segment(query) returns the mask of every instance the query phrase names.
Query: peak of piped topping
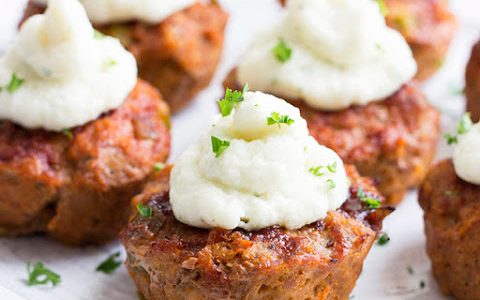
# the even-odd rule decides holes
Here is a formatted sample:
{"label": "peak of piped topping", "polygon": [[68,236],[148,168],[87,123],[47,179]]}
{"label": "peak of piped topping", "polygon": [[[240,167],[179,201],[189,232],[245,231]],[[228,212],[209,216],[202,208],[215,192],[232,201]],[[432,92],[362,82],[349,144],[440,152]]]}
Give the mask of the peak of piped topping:
{"label": "peak of piped topping", "polygon": [[171,178],[170,200],[175,217],[180,221],[189,225],[204,228],[218,227],[228,229],[240,227],[250,231],[274,225],[279,225],[291,229],[296,229],[325,217],[328,211],[337,209],[348,197],[348,183],[343,163],[335,152],[317,143],[309,134],[306,122],[301,116],[299,110],[282,99],[258,92],[246,92],[227,114],[216,116],[207,131],[200,140],[181,155],[172,171]]}
{"label": "peak of piped topping", "polygon": [[284,13],[279,21],[257,36],[253,44],[239,64],[236,77],[241,84],[248,82],[253,89],[271,93],[293,100],[302,100],[314,108],[326,110],[340,110],[355,104],[360,105],[383,99],[393,94],[404,84],[411,80],[417,71],[416,64],[409,46],[400,34],[386,25],[384,18],[376,1],[372,0],[288,0]]}
{"label": "peak of piped topping", "polygon": [[96,34],[88,19],[84,9],[78,0],[49,0],[46,12],[42,15],[34,15],[23,24],[15,41],[4,57],[0,57],[0,86],[6,86],[15,78],[21,80],[21,86],[17,85],[14,92],[4,89],[0,92],[0,119],[9,120],[28,128],[41,128],[54,131],[60,131],[73,127],[83,125],[97,118],[103,113],[120,106],[137,83],[137,67],[133,55],[124,49],[117,39]]}

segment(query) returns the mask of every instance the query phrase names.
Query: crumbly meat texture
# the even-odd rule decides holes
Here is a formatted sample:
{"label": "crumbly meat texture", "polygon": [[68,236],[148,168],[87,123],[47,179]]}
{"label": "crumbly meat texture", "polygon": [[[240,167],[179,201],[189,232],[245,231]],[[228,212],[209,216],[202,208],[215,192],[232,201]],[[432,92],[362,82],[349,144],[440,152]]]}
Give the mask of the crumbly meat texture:
{"label": "crumbly meat texture", "polygon": [[471,57],[468,63],[466,73],[466,89],[465,89],[467,101],[467,111],[471,112],[472,119],[476,122],[480,120],[480,41],[472,49]]}
{"label": "crumbly meat texture", "polygon": [[142,190],[145,179],[153,169],[155,163],[166,161],[170,147],[169,120],[169,109],[155,89],[146,83],[139,81],[135,88],[119,108],[83,126],[61,133],[48,132],[43,130],[27,130],[6,121],[0,122],[0,235],[11,236],[38,233],[46,233],[67,244],[78,245],[89,243],[102,243],[116,238],[119,231],[127,222],[130,211],[130,201],[133,196]]}
{"label": "crumbly meat texture", "polygon": [[[443,64],[445,57],[458,25],[454,14],[450,11],[448,1],[444,0],[385,0],[387,10],[386,19],[387,25],[399,31],[404,37],[411,48],[418,66],[418,71],[416,75],[416,79],[422,81],[427,79],[434,75]],[[279,0],[284,5],[286,0]]]}
{"label": "crumbly meat texture", "polygon": [[339,210],[329,213],[325,219],[295,230],[289,230],[276,226],[249,233],[240,229],[230,230],[214,229],[208,230],[191,227],[179,222],[174,218],[168,200],[170,168],[165,169],[163,173],[155,175],[142,193],[134,198],[133,204],[142,203],[154,209],[152,217],[134,216],[121,234],[121,240],[128,253],[126,266],[139,291],[147,300],[184,299],[194,300],[225,299],[347,299],[361,271],[363,262],[375,240],[383,219],[391,212],[391,208],[368,209],[356,196],[360,186],[370,196],[382,199],[369,180],[359,176],[354,167],[347,165],[347,171],[352,183],[350,199]]}
{"label": "crumbly meat texture", "polygon": [[403,35],[410,46],[418,65],[418,72],[415,79],[424,81],[436,73],[443,63],[453,37],[457,29],[457,22],[455,16],[451,11],[447,0],[385,0],[388,11],[386,18],[387,24],[391,27],[396,29]]}
{"label": "crumbly meat texture", "polygon": [[[299,108],[309,127],[310,133],[318,142],[336,151],[345,162],[356,166],[361,175],[376,178],[379,191],[387,198],[387,202],[393,205],[399,203],[408,189],[416,187],[421,183],[435,155],[437,142],[440,134],[440,115],[429,103],[419,87],[414,81],[405,85],[397,92],[389,98],[362,106],[354,106],[335,112],[327,112],[314,109],[308,106],[301,101],[290,101]],[[236,79],[236,74],[234,69],[224,82],[224,86],[236,89],[241,89]]]}
{"label": "crumbly meat texture", "polygon": [[[170,106],[172,113],[177,112],[188,104],[198,92],[208,86],[215,72],[221,56],[224,42],[224,32],[228,16],[217,4],[199,2],[194,5],[172,15],[160,23],[152,25],[140,22],[132,22],[100,26],[95,26],[99,31],[119,38],[124,46],[134,55],[138,63],[139,75],[142,79],[146,80],[158,88]],[[44,8],[30,0],[26,9],[23,21],[31,15],[44,12]]]}
{"label": "crumbly meat texture", "polygon": [[446,160],[438,163],[431,168],[420,190],[419,197],[420,204],[424,211],[425,231],[427,239],[427,252],[431,259],[433,274],[445,294],[449,294],[460,300],[475,299],[480,299],[480,262],[478,258],[480,251],[480,186],[471,184],[460,179],[456,174],[451,160]]}

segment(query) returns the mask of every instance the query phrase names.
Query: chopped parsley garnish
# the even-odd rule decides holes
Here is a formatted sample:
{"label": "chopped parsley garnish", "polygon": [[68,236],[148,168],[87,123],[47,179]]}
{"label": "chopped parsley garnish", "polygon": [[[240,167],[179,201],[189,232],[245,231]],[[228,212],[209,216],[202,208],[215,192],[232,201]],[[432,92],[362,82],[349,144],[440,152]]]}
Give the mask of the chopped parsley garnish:
{"label": "chopped parsley garnish", "polygon": [[116,65],[117,63],[117,61],[113,59],[107,59],[109,60],[105,61],[104,65],[105,69],[106,67],[107,69],[112,67]]}
{"label": "chopped parsley garnish", "polygon": [[407,272],[411,275],[415,274],[414,273],[414,270],[411,266],[407,266]]}
{"label": "chopped parsley garnish", "polygon": [[294,123],[294,120],[292,119],[287,115],[281,115],[277,112],[272,112],[270,117],[267,118],[267,124],[270,125],[278,124],[280,126],[281,124],[285,124],[289,126]]}
{"label": "chopped parsley garnish", "polygon": [[319,166],[315,167],[311,167],[309,170],[309,172],[316,176],[319,176],[320,177],[324,175],[326,173],[324,173],[320,171],[320,170],[325,167],[322,166]]}
{"label": "chopped parsley garnish", "polygon": [[452,134],[448,133],[445,134],[444,137],[449,145],[458,143],[458,136],[459,136],[466,133],[470,130],[473,125],[473,123],[470,116],[470,113],[466,113],[461,119],[459,123],[457,125],[456,134]]}
{"label": "chopped parsley garnish", "polygon": [[390,237],[386,234],[388,233],[382,233],[382,234],[378,239],[377,244],[378,242],[378,245],[382,246],[387,244],[390,240]]}
{"label": "chopped parsley garnish", "polygon": [[332,164],[327,166],[327,169],[332,173],[336,173],[337,167],[337,162],[335,162]]}
{"label": "chopped parsley garnish", "polygon": [[[13,93],[20,88],[20,87],[24,82],[25,80],[16,75],[16,73],[13,73],[11,77],[9,82],[5,88],[6,89],[8,93],[12,94]],[[1,88],[0,90],[1,92]]]}
{"label": "chopped parsley garnish", "polygon": [[61,276],[56,273],[45,267],[42,262],[37,262],[32,266],[28,261],[27,266],[28,277],[27,284],[28,286],[41,285],[45,285],[50,283],[54,286],[58,285],[61,281]]}
{"label": "chopped parsley garnish", "polygon": [[385,16],[389,14],[388,8],[384,0],[375,0],[377,3],[379,7],[382,14],[383,15]]}
{"label": "chopped parsley garnish", "polygon": [[230,142],[226,140],[222,140],[214,136],[212,136],[211,139],[212,146],[212,150],[215,154],[216,159],[217,158],[230,146]]}
{"label": "chopped parsley garnish", "polygon": [[368,208],[373,209],[379,208],[381,205],[381,201],[378,199],[367,196],[361,187],[359,187],[357,192],[357,196],[361,202],[363,202]]}
{"label": "chopped parsley garnish", "polygon": [[249,88],[247,83],[243,88],[242,91],[233,91],[229,88],[226,89],[224,98],[219,100],[218,103],[220,111],[222,115],[222,117],[225,117],[229,115],[238,104],[244,100],[244,96],[248,91]]}
{"label": "chopped parsley garnish", "polygon": [[120,252],[117,252],[111,255],[105,260],[97,266],[96,271],[105,273],[106,274],[111,274],[121,265],[122,261],[117,259],[120,257]]}
{"label": "chopped parsley garnish", "polygon": [[154,171],[157,171],[158,172],[164,169],[165,168],[165,164],[163,163],[156,163],[154,166]]}
{"label": "chopped parsley garnish", "polygon": [[426,284],[424,280],[421,280],[419,285],[421,289],[425,288]]}
{"label": "chopped parsley garnish", "polygon": [[327,182],[329,186],[329,189],[334,189],[336,186],[335,180],[334,182],[333,179],[327,179]]}
{"label": "chopped parsley garnish", "polygon": [[105,35],[97,30],[94,30],[94,38],[96,39],[100,39],[105,38]]}
{"label": "chopped parsley garnish", "polygon": [[72,131],[68,129],[63,130],[62,132],[68,139],[72,140],[74,137]]}
{"label": "chopped parsley garnish", "polygon": [[141,204],[143,203],[138,203],[136,207],[139,214],[143,217],[151,217],[153,212],[151,207]]}
{"label": "chopped parsley garnish", "polygon": [[279,62],[284,63],[288,61],[291,57],[292,53],[292,50],[285,41],[284,39],[280,38],[277,43],[275,47],[273,48],[273,52],[276,58]]}

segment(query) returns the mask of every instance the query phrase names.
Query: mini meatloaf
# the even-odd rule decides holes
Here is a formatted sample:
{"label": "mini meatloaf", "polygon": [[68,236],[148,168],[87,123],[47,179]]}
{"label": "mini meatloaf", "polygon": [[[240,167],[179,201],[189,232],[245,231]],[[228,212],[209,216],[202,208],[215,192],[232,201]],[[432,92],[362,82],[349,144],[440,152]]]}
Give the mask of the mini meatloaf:
{"label": "mini meatloaf", "polygon": [[276,226],[249,233],[241,229],[229,230],[216,229],[210,230],[196,228],[180,223],[174,218],[169,202],[169,167],[160,174],[155,174],[143,193],[134,198],[133,204],[141,203],[152,208],[153,212],[151,217],[134,216],[120,236],[128,254],[126,266],[138,289],[145,299],[187,299],[191,300],[232,299],[347,299],[361,271],[364,260],[375,240],[384,218],[391,212],[391,208],[368,209],[357,197],[360,188],[371,197],[382,199],[368,179],[361,178],[353,166],[345,166],[352,183],[350,197],[339,210],[329,213],[326,218],[296,230],[289,230]]}
{"label": "mini meatloaf", "polygon": [[[317,110],[308,106],[301,101],[290,101],[290,103],[299,107],[302,115],[307,121],[311,135],[321,144],[333,150],[347,163],[355,165],[362,176],[366,176],[376,179],[379,191],[386,197],[388,203],[393,205],[400,202],[408,189],[416,187],[421,183],[435,155],[437,142],[440,134],[440,115],[429,103],[417,84],[413,82],[403,86],[400,90],[390,97],[384,100],[370,103],[363,106],[355,106],[336,112],[329,112]],[[224,81],[225,87],[242,90],[236,80],[235,70]]]}
{"label": "mini meatloaf", "polygon": [[140,81],[122,105],[117,109],[83,126],[61,133],[25,129],[6,121],[0,122],[0,235],[11,236],[38,233],[46,233],[67,244],[78,245],[89,243],[102,243],[116,238],[119,231],[127,222],[130,211],[130,201],[133,196],[142,190],[144,181],[154,168],[156,163],[165,161],[169,153],[170,144],[168,107],[155,89],[146,83]]}
{"label": "mini meatloaf", "polygon": [[[404,37],[411,48],[418,66],[418,72],[415,78],[422,81],[431,77],[442,66],[449,47],[457,28],[457,22],[455,17],[449,8],[448,0],[382,0],[385,4],[385,12],[387,25],[399,31]],[[280,0],[283,5],[287,0]]]}
{"label": "mini meatloaf", "polygon": [[465,89],[467,100],[467,111],[471,112],[472,121],[476,122],[480,120],[480,41],[474,47],[472,51],[471,57],[467,66],[466,77],[466,91]]}
{"label": "mini meatloaf", "polygon": [[433,274],[445,294],[449,294],[460,300],[480,299],[480,263],[479,259],[480,247],[480,186],[468,183],[457,176],[451,160],[445,160],[435,165],[428,174],[420,190],[419,201],[424,211],[425,230],[427,239],[427,250],[432,262]]}
{"label": "mini meatloaf", "polygon": [[398,30],[405,38],[412,50],[418,65],[418,72],[416,76],[417,80],[425,80],[430,77],[442,66],[449,47],[457,28],[457,22],[455,17],[451,11],[447,0],[385,0],[387,9],[386,16],[386,21],[389,26]]}
{"label": "mini meatloaf", "polygon": [[[122,43],[136,58],[139,70],[139,76],[157,87],[170,106],[172,113],[177,112],[189,103],[194,96],[208,85],[214,74],[222,53],[227,15],[217,4],[199,2],[188,8],[172,15],[158,24],[148,24],[140,22],[95,26],[101,32],[119,38]],[[24,20],[34,14],[42,13],[45,9],[31,0],[25,11]]]}

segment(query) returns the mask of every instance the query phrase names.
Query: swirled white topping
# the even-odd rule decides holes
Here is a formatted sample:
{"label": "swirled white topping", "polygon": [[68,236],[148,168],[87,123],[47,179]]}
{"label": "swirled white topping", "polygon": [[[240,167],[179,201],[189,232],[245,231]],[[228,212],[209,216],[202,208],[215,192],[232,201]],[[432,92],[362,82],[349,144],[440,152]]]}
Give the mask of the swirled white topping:
{"label": "swirled white topping", "polygon": [[[296,229],[325,217],[328,211],[337,209],[348,198],[349,186],[342,161],[335,152],[317,143],[309,134],[305,120],[300,115],[299,110],[281,99],[266,94],[248,92],[244,99],[231,114],[225,117],[217,116],[208,131],[200,141],[181,155],[171,173],[170,201],[176,218],[180,221],[195,227],[206,228],[218,227],[228,229],[240,227],[250,231],[274,225],[279,225],[291,229]],[[220,154],[212,152],[212,136],[230,144]]]}
{"label": "swirled white topping", "polygon": [[455,146],[453,154],[453,159],[455,170],[458,176],[469,183],[480,185],[480,123],[477,123],[467,132],[458,137],[458,144]]}
{"label": "swirled white topping", "polygon": [[[0,86],[4,87],[0,94],[0,118],[12,121],[29,128],[41,128],[55,131],[59,131],[84,124],[97,118],[103,113],[120,106],[136,84],[137,78],[137,69],[134,57],[122,47],[118,40],[108,37],[95,37],[94,31],[81,4],[76,0],[50,0],[45,14],[33,16],[24,23],[15,42],[4,57],[0,58]],[[13,89],[5,87],[11,86],[12,79],[18,79],[19,84]]]}
{"label": "swirled white topping", "polygon": [[[361,105],[390,96],[415,75],[417,68],[409,46],[401,35],[393,29],[388,28],[377,4],[372,0],[289,0],[283,18],[271,28],[257,37],[255,41],[238,66],[238,81],[243,84],[248,83],[253,89],[268,92],[294,100],[303,100],[312,107],[327,110],[339,110],[355,104]],[[274,51],[290,50],[291,54],[278,57]]]}
{"label": "swirled white topping", "polygon": [[[152,23],[156,23],[160,22],[176,12],[180,11],[194,4],[197,0],[80,0],[84,7],[91,21],[96,24],[102,24],[137,20]],[[35,2],[42,5],[46,5],[47,0],[35,0]]]}

